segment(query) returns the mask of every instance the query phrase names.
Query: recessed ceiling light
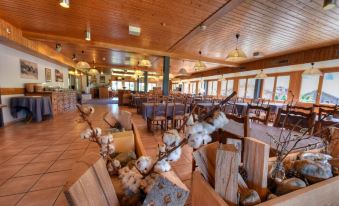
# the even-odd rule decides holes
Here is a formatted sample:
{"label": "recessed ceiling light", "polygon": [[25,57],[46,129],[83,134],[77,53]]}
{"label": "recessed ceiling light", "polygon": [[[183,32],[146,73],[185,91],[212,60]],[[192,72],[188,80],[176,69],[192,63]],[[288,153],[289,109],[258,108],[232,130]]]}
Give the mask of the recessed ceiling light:
{"label": "recessed ceiling light", "polygon": [[91,35],[90,31],[85,31],[85,40],[87,41],[91,41]]}
{"label": "recessed ceiling light", "polygon": [[135,36],[140,36],[141,30],[141,28],[136,26],[129,25],[129,34]]}
{"label": "recessed ceiling light", "polygon": [[202,24],[202,25],[199,26],[201,31],[205,31],[207,28],[207,26]]}
{"label": "recessed ceiling light", "polygon": [[62,6],[64,8],[69,8],[70,6],[70,0],[60,0],[59,2],[60,6]]}
{"label": "recessed ceiling light", "polygon": [[107,59],[104,57],[102,57],[102,60],[105,61]]}
{"label": "recessed ceiling light", "polygon": [[336,5],[336,0],[324,0],[323,9],[325,10],[329,10],[334,8],[335,6],[336,8],[337,3]]}
{"label": "recessed ceiling light", "polygon": [[160,24],[161,26],[165,26],[168,25],[164,22],[161,22]]}

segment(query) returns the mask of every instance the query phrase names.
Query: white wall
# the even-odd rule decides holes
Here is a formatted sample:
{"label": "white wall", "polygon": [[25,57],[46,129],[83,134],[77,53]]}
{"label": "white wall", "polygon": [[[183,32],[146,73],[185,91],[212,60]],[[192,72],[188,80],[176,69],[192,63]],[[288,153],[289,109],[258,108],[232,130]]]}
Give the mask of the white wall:
{"label": "white wall", "polygon": [[[68,68],[55,64],[34,56],[0,44],[0,88],[23,88],[25,83],[45,83],[45,68],[50,68],[52,71],[52,81],[45,84],[48,86],[59,86],[64,88],[68,88]],[[20,59],[27,60],[38,64],[38,80],[28,79],[22,79],[20,76]],[[3,109],[3,115],[5,124],[15,120],[10,114],[8,107]],[[64,73],[64,82],[55,82],[55,68]],[[3,95],[1,100],[3,104],[9,105],[9,99],[14,96],[23,96],[21,95]]]}

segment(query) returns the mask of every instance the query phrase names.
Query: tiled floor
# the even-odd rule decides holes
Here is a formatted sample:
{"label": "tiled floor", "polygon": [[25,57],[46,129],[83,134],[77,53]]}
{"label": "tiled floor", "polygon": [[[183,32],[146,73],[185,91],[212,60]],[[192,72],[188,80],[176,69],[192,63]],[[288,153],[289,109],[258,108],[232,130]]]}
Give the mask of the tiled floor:
{"label": "tiled floor", "polygon": [[[78,121],[77,115],[74,111],[66,114],[59,115],[50,120],[47,120],[41,123],[33,123],[29,124],[21,123],[14,124],[0,129],[0,206],[23,205],[45,206],[54,205],[67,205],[62,189],[72,168],[73,163],[84,153],[89,150],[98,150],[97,145],[88,142],[80,139],[79,135],[86,126]],[[157,151],[157,146],[161,141],[161,133],[157,132],[153,134],[147,132],[145,121],[140,115],[136,114],[136,110],[126,107],[120,108],[133,112],[133,121],[137,124],[141,134],[143,143],[148,154],[155,156]],[[173,169],[185,184],[190,187],[192,153],[191,149],[185,146],[181,159],[177,162],[172,164]],[[109,110],[113,112],[118,112],[118,105],[95,106],[96,110],[92,124],[105,130],[108,126],[102,121],[103,114]]]}

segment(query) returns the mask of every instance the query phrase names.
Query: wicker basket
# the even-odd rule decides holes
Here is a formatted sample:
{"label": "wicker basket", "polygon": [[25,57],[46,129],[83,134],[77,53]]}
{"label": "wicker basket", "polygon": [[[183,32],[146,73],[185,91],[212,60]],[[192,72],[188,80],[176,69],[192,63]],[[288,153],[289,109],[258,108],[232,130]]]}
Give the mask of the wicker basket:
{"label": "wicker basket", "polygon": [[43,84],[35,84],[34,87],[35,92],[43,92],[44,88],[42,85]]}
{"label": "wicker basket", "polygon": [[34,91],[34,89],[35,83],[25,83],[25,89],[27,93],[33,93]]}

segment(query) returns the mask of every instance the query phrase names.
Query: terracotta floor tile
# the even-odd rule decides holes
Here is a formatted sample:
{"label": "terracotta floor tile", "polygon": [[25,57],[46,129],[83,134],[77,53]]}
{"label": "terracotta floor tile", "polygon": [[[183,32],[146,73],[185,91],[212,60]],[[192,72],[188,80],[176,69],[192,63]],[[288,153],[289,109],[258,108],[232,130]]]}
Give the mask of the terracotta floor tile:
{"label": "terracotta floor tile", "polygon": [[47,162],[54,161],[58,159],[62,153],[61,151],[57,152],[44,152],[40,154],[35,158],[33,159],[31,163],[43,162]]}
{"label": "terracotta floor tile", "polygon": [[64,151],[71,145],[69,144],[59,144],[57,145],[51,145],[51,146],[47,148],[46,152],[53,152]]}
{"label": "terracotta floor tile", "polygon": [[44,189],[56,187],[64,185],[70,174],[71,170],[66,170],[68,171],[62,171],[58,172],[48,173],[44,174],[33,187],[31,190],[31,191]]}
{"label": "terracotta floor tile", "polygon": [[7,166],[1,166],[0,169],[0,185],[9,178],[15,175],[20,169],[24,167],[24,165],[9,165]]}
{"label": "terracotta floor tile", "polygon": [[17,155],[7,161],[2,164],[7,165],[13,165],[24,164],[28,163],[38,155],[39,154],[33,154],[25,155],[17,154]]}
{"label": "terracotta floor tile", "polygon": [[32,163],[28,164],[18,172],[15,176],[15,177],[24,176],[32,175],[41,174],[47,171],[47,169],[51,166],[53,162],[40,162],[38,163]]}
{"label": "terracotta floor tile", "polygon": [[24,195],[25,194],[16,194],[18,195],[14,195],[4,196],[0,197],[0,205],[3,206],[15,206]]}
{"label": "terracotta floor tile", "polygon": [[28,176],[22,177],[12,178],[6,181],[0,188],[0,196],[8,195],[17,194],[23,193],[29,191],[29,190],[37,181],[40,176],[41,175],[35,175],[33,176]]}
{"label": "terracotta floor tile", "polygon": [[75,160],[73,159],[66,159],[64,160],[59,160],[57,161],[49,168],[48,172],[52,172],[59,171],[68,170],[72,169],[73,165],[75,162]]}
{"label": "terracotta floor tile", "polygon": [[60,188],[53,188],[46,190],[40,190],[27,193],[20,201],[17,205],[18,206],[52,206],[56,200],[60,193],[62,189],[62,187],[58,187]]}
{"label": "terracotta floor tile", "polygon": [[63,153],[59,158],[59,160],[66,159],[77,159],[86,151],[83,149],[79,149],[81,150],[68,150]]}
{"label": "terracotta floor tile", "polygon": [[22,151],[20,154],[35,154],[43,152],[48,146],[32,146],[34,147],[29,147]]}
{"label": "terracotta floor tile", "polygon": [[65,196],[63,192],[61,192],[59,196],[56,201],[55,200],[54,206],[69,206],[69,205]]}

